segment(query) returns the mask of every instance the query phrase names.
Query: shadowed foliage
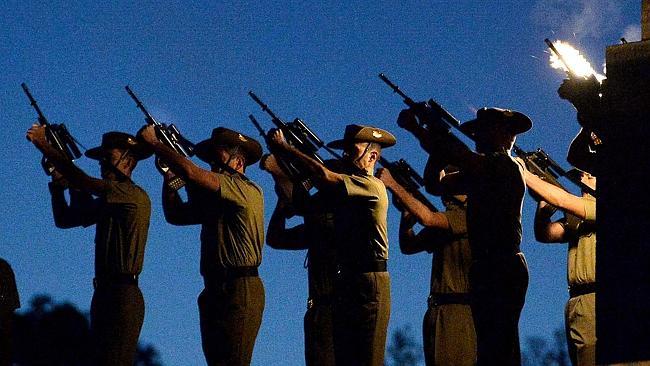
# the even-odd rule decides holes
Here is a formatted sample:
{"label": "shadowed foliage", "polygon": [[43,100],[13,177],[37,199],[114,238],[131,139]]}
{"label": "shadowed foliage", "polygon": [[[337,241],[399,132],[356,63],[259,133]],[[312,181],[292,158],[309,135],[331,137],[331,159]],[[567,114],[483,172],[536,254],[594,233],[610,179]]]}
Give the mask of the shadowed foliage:
{"label": "shadowed foliage", "polygon": [[565,332],[563,328],[559,328],[554,332],[552,342],[550,342],[545,338],[537,336],[529,337],[526,342],[526,347],[522,355],[522,364],[525,366],[570,366],[570,361],[568,355]]}
{"label": "shadowed foliage", "polygon": [[[20,366],[91,366],[91,350],[88,314],[80,311],[73,305],[69,303],[55,303],[49,295],[35,295],[30,302],[30,306],[26,311],[15,314],[14,321],[14,341],[13,362]],[[139,366],[162,366],[158,352],[152,345],[145,345],[139,344],[134,365]]]}
{"label": "shadowed foliage", "polygon": [[399,328],[393,332],[387,351],[385,366],[418,366],[423,359],[423,346],[417,342],[411,331],[411,327],[407,325]]}

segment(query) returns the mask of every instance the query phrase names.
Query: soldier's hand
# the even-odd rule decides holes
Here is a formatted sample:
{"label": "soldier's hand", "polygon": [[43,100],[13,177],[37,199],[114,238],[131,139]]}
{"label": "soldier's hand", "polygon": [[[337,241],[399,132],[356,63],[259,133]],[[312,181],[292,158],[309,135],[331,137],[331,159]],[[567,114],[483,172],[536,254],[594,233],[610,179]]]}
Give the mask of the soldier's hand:
{"label": "soldier's hand", "polygon": [[260,161],[260,169],[264,170],[270,173],[275,181],[290,181],[290,177],[286,173],[281,167],[277,157],[272,154],[265,154]]}
{"label": "soldier's hand", "polygon": [[521,166],[523,168],[525,172],[528,171],[525,161],[522,158],[518,157],[514,157],[515,162]]}
{"label": "soldier's hand", "polygon": [[390,188],[394,187],[397,183],[396,182],[392,176],[389,170],[385,168],[379,168],[376,173],[375,176],[379,179],[384,183],[386,187]]}
{"label": "soldier's hand", "polygon": [[39,124],[35,123],[28,130],[26,134],[26,138],[31,142],[38,147],[38,146],[42,146],[47,143],[46,136],[46,127]]}
{"label": "soldier's hand", "polygon": [[403,228],[410,229],[414,227],[417,222],[417,218],[407,210],[401,210],[402,215],[401,218],[401,225],[403,225]]}
{"label": "soldier's hand", "polygon": [[269,132],[269,133],[271,141],[274,145],[284,150],[286,150],[290,147],[281,129],[274,129]]}
{"label": "soldier's hand", "polygon": [[599,100],[600,84],[593,74],[590,78],[586,79],[578,77],[565,79],[558,89],[558,94],[561,98],[569,101],[579,110],[581,110],[595,107]]}
{"label": "soldier's hand", "polygon": [[403,109],[398,116],[397,121],[398,126],[407,130],[411,132],[416,131],[419,126],[417,120],[415,111],[412,109]]}
{"label": "soldier's hand", "polygon": [[156,135],[156,131],[154,126],[152,125],[144,125],[138,132],[136,136],[142,141],[146,143],[146,144],[153,145],[157,143],[159,141]]}
{"label": "soldier's hand", "polygon": [[64,178],[64,176],[55,169],[55,170],[52,171],[51,175],[52,181],[51,179],[51,184],[55,187],[61,189],[65,189],[69,187],[68,181]]}

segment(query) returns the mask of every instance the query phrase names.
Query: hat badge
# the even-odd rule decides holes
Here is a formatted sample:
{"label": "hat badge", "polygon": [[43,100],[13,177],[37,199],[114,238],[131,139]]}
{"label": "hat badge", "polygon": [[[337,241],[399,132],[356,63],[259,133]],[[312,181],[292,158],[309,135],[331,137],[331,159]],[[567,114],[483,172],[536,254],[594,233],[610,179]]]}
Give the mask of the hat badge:
{"label": "hat badge", "polygon": [[513,117],[514,115],[514,113],[510,110],[504,110],[504,112],[503,112],[506,117]]}
{"label": "hat badge", "polygon": [[243,142],[247,142],[247,140],[242,134],[238,134],[238,136],[239,140]]}
{"label": "hat badge", "polygon": [[384,137],[382,136],[384,135],[380,132],[375,130],[372,131],[372,136],[377,139]]}
{"label": "hat badge", "polygon": [[130,145],[135,145],[136,143],[137,142],[130,137],[127,138],[127,143]]}

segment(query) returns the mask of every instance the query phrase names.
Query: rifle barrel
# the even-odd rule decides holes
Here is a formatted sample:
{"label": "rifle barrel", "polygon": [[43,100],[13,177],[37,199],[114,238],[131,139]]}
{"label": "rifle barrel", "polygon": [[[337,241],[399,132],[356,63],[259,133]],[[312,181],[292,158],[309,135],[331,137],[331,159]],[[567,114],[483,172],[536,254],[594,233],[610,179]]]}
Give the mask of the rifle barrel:
{"label": "rifle barrel", "polygon": [[260,135],[266,139],[267,137],[266,133],[265,132],[259,123],[256,119],[252,114],[249,114],[248,116],[250,120],[256,128],[258,131]]}
{"label": "rifle barrel", "polygon": [[135,94],[130,88],[128,85],[125,88],[127,92],[134,101],[135,101],[137,108],[141,110],[144,114],[147,120],[151,122],[151,124],[158,126],[161,124],[157,121],[155,119],[148,111],[143,104]]}
{"label": "rifle barrel", "polygon": [[390,87],[393,91],[395,93],[402,97],[404,99],[404,103],[411,107],[416,103],[409,97],[395,84],[383,73],[379,73],[379,78]]}
{"label": "rifle barrel", "polygon": [[262,109],[265,112],[270,115],[272,119],[276,124],[279,123],[283,125],[284,128],[285,123],[278,117],[275,114],[268,106],[268,105],[261,101],[261,100],[253,91],[249,91],[248,94]]}
{"label": "rifle barrel", "polygon": [[547,38],[543,40],[549,48],[554,53],[565,66],[568,71],[566,72],[570,75],[574,75],[574,73],[567,62],[566,61],[563,56],[557,49],[552,42]]}
{"label": "rifle barrel", "polygon": [[33,96],[32,95],[27,86],[26,83],[22,82],[21,86],[24,91],[30,102],[30,105],[34,108],[37,113],[39,117],[39,122],[43,125],[48,126],[49,124],[48,120],[47,119],[44,115]]}

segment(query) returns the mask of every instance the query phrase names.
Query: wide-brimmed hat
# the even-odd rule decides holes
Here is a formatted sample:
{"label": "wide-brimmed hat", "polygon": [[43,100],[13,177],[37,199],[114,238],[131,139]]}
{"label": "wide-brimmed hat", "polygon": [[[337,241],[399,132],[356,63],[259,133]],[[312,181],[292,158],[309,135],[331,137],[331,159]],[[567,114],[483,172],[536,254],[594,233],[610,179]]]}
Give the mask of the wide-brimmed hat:
{"label": "wide-brimmed hat", "polygon": [[353,124],[351,124],[346,126],[343,139],[333,141],[327,144],[328,147],[335,149],[343,149],[347,143],[366,142],[378,143],[382,148],[386,148],[395,145],[396,139],[391,133],[385,130],[369,126],[364,126]]}
{"label": "wide-brimmed hat", "polygon": [[142,142],[137,141],[135,137],[127,133],[115,131],[111,131],[103,134],[101,144],[100,146],[89,149],[84,153],[86,157],[96,160],[101,160],[107,157],[108,150],[116,148],[128,150],[131,155],[137,160],[142,160],[148,158],[153,154],[153,150]]}
{"label": "wide-brimmed hat", "polygon": [[459,130],[470,136],[474,136],[477,130],[494,126],[500,126],[505,127],[507,131],[515,135],[528,131],[532,128],[532,122],[529,117],[522,113],[506,109],[491,107],[485,107],[477,110],[477,117],[460,125]]}
{"label": "wide-brimmed hat", "polygon": [[581,129],[577,135],[570,144],[567,156],[567,161],[573,166],[578,169],[589,173],[595,176],[596,170],[596,153],[595,146],[601,142],[595,134],[584,129]]}
{"label": "wide-brimmed hat", "polygon": [[196,156],[200,159],[210,164],[214,161],[216,154],[215,147],[222,146],[230,148],[235,147],[239,147],[245,158],[247,167],[259,161],[262,155],[262,147],[258,141],[250,137],[224,127],[217,127],[211,132],[211,137],[198,143],[195,147]]}

